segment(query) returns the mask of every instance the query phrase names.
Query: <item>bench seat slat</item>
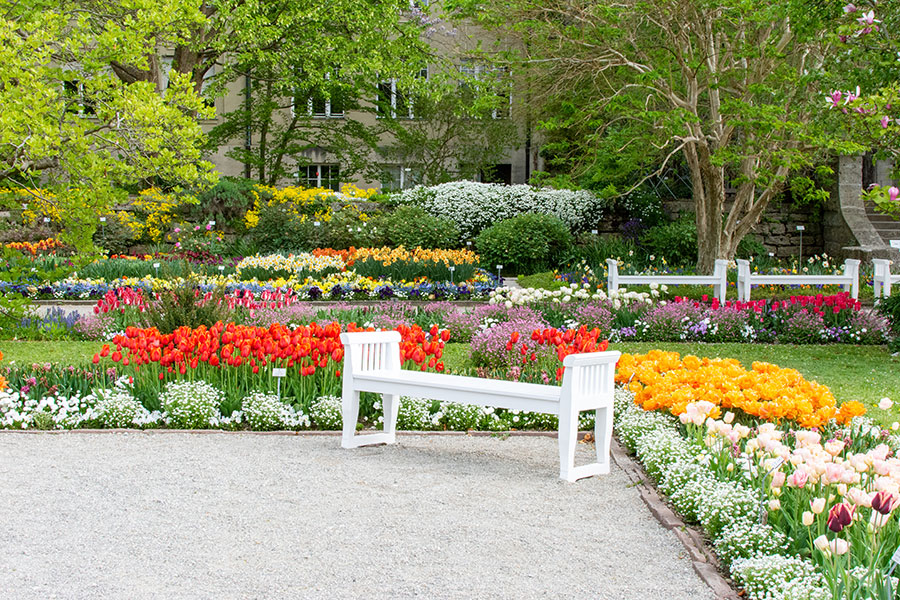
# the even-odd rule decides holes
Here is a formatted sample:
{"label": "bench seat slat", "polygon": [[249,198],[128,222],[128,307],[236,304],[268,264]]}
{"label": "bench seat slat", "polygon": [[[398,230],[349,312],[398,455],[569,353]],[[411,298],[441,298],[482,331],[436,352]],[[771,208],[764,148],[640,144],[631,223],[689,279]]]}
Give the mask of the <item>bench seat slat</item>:
{"label": "bench seat slat", "polygon": [[353,377],[357,388],[363,391],[425,397],[438,400],[455,401],[471,404],[554,414],[559,414],[560,387],[519,382],[515,382],[405,370],[397,371],[372,370],[358,373]]}
{"label": "bench seat slat", "polygon": [[619,283],[630,284],[644,284],[655,283],[669,285],[714,285],[720,282],[717,278],[702,276],[675,276],[671,275],[661,276],[642,276],[620,275],[618,278]]}

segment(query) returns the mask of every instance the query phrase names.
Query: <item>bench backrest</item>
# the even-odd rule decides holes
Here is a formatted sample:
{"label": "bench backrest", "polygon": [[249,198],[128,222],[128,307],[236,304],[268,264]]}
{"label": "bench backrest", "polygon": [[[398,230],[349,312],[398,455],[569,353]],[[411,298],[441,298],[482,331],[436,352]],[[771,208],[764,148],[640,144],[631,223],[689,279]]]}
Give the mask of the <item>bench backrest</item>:
{"label": "bench backrest", "polygon": [[590,398],[595,399],[599,393],[608,395],[607,400],[612,404],[614,387],[615,367],[621,355],[619,351],[600,352],[568,355],[564,359],[562,364],[566,367],[563,375],[562,390],[561,395],[571,397],[573,402],[577,403],[582,398]]}
{"label": "bench backrest", "polygon": [[400,333],[396,331],[379,331],[377,332],[353,332],[340,334],[340,338],[344,346],[345,359],[344,364],[344,374],[351,377],[356,373],[374,370],[399,370],[401,366],[399,345],[402,338]]}

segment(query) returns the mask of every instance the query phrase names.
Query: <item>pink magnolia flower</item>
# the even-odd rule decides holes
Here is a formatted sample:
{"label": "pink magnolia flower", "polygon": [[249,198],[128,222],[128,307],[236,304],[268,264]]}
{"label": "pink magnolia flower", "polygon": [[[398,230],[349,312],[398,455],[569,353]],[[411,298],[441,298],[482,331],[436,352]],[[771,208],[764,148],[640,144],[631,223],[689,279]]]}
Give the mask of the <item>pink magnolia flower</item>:
{"label": "pink magnolia flower", "polygon": [[857,21],[861,24],[871,26],[876,23],[880,23],[880,20],[875,19],[873,10],[868,11],[870,12],[863,13],[861,17],[857,18]]}
{"label": "pink magnolia flower", "polygon": [[849,3],[843,7],[844,12],[848,14],[856,12],[858,10],[856,6],[851,3]]}
{"label": "pink magnolia flower", "polygon": [[839,105],[843,95],[840,90],[833,90],[827,97],[827,101],[831,103],[832,108],[840,106]]}
{"label": "pink magnolia flower", "polygon": [[888,190],[888,196],[891,201],[897,201],[900,196],[900,189],[892,185]]}
{"label": "pink magnolia flower", "polygon": [[880,123],[882,128],[886,128],[889,126],[890,120],[887,116],[883,116],[880,121]]}

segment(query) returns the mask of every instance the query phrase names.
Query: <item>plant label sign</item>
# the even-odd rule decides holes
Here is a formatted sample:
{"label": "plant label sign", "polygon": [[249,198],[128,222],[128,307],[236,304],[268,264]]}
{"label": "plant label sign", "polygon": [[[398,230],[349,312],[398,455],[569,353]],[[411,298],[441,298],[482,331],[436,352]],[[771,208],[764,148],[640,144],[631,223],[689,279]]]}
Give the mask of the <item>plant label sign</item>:
{"label": "plant label sign", "polygon": [[900,249],[900,239],[893,239],[889,241],[890,246],[893,248]]}
{"label": "plant label sign", "polygon": [[221,272],[223,272],[225,268],[224,266],[219,266],[218,269]]}
{"label": "plant label sign", "polygon": [[272,373],[273,377],[280,378],[285,377],[287,369],[285,368],[273,368]]}
{"label": "plant label sign", "polygon": [[107,221],[106,217],[100,217],[99,220],[101,223],[105,223]]}
{"label": "plant label sign", "polygon": [[319,221],[314,221],[313,225],[316,227],[320,227],[321,226],[321,222]]}
{"label": "plant label sign", "polygon": [[48,223],[50,222],[50,218],[49,217],[45,217],[43,220],[44,223]]}
{"label": "plant label sign", "polygon": [[158,269],[160,267],[160,263],[158,262],[154,262],[153,265],[154,269]]}
{"label": "plant label sign", "polygon": [[796,230],[801,232],[804,231],[805,231],[805,226],[801,225],[797,225],[799,226],[796,226]]}

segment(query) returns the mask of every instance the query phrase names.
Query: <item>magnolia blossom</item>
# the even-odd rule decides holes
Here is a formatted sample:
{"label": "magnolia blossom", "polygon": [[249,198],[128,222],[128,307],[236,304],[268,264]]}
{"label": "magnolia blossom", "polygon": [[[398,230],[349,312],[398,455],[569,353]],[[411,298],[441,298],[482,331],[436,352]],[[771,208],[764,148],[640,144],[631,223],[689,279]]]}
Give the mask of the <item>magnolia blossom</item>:
{"label": "magnolia blossom", "polygon": [[900,189],[892,185],[888,190],[888,196],[891,201],[897,201],[900,196]]}

